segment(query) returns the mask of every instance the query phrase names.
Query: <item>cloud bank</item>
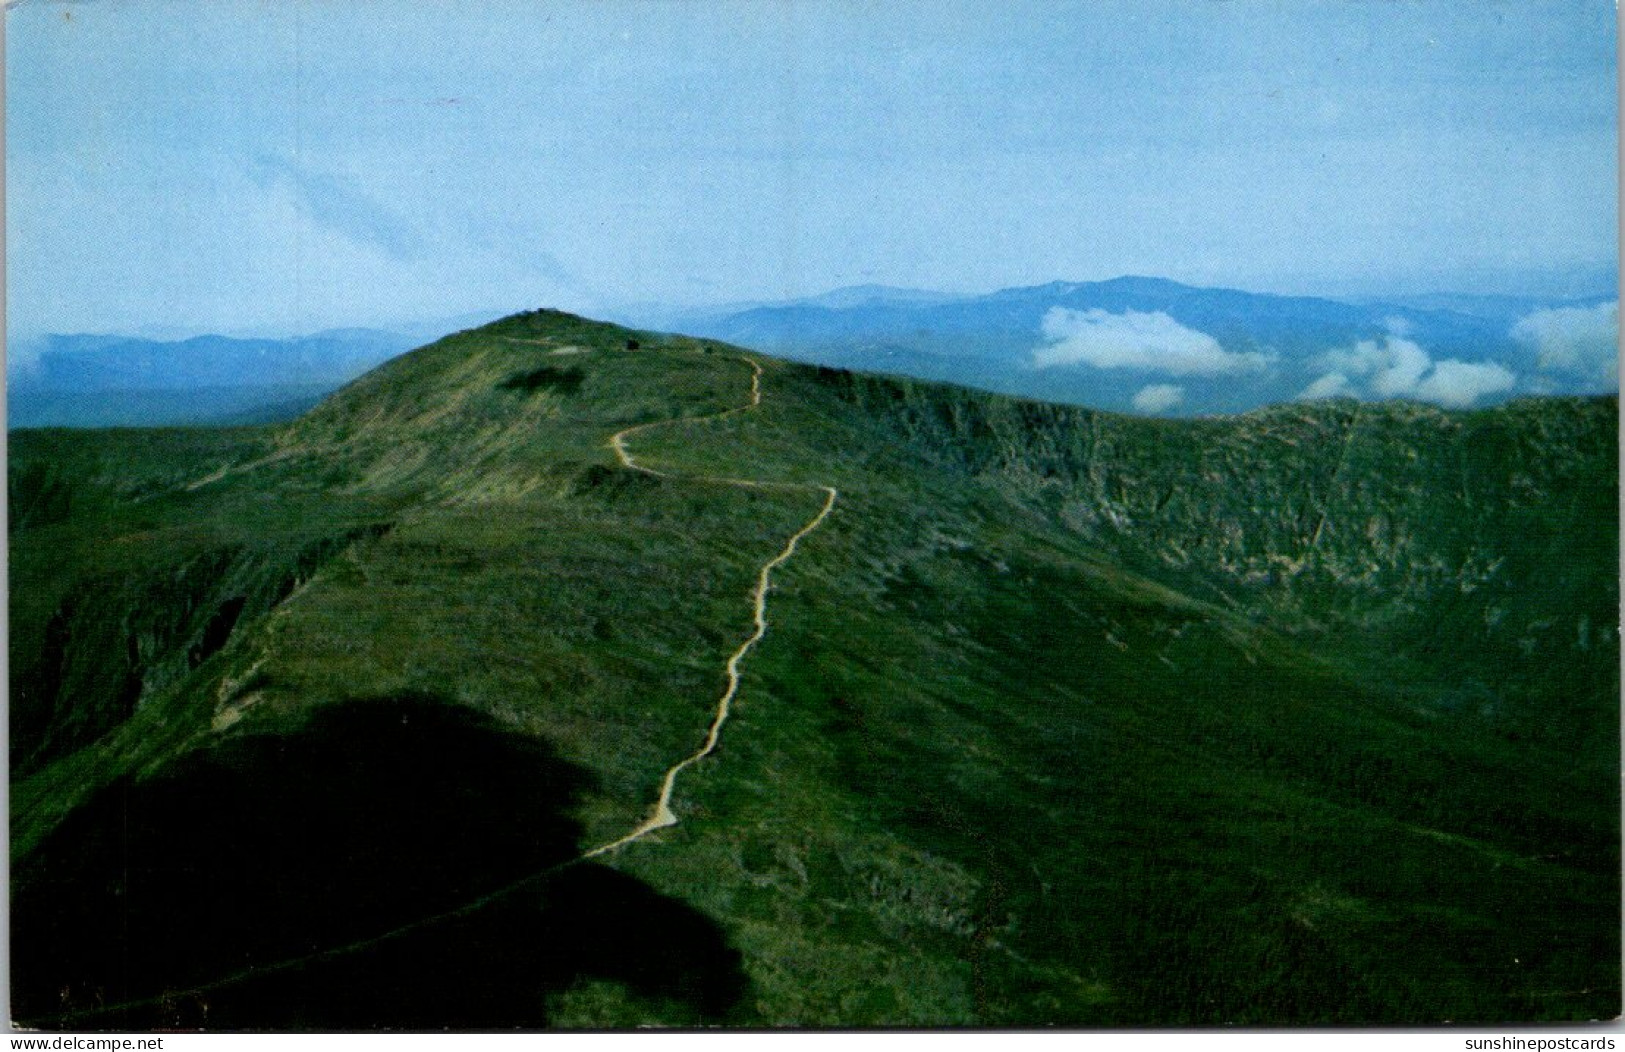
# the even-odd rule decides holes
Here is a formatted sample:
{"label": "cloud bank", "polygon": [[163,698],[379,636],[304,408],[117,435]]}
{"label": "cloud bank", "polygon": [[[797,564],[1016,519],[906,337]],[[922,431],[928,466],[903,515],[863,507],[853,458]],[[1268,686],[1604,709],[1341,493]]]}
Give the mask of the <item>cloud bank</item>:
{"label": "cloud bank", "polygon": [[1184,388],[1178,385],[1166,384],[1152,384],[1142,388],[1133,396],[1132,405],[1139,412],[1150,414],[1162,413],[1181,403],[1184,398]]}
{"label": "cloud bank", "polygon": [[1484,397],[1509,391],[1515,386],[1516,376],[1498,363],[1471,363],[1449,358],[1437,363],[1432,373],[1421,381],[1416,391],[1416,397],[1445,406],[1459,408],[1471,406]]}
{"label": "cloud bank", "polygon": [[1619,335],[1618,300],[1583,308],[1567,307],[1535,311],[1519,320],[1509,332],[1514,339],[1537,352],[1541,371],[1565,373],[1614,389],[1618,389],[1618,349]]}
{"label": "cloud bank", "polygon": [[1299,400],[1317,400],[1333,398],[1358,398],[1358,392],[1347,377],[1343,373],[1333,372],[1321,376],[1313,382],[1298,395]]}
{"label": "cloud bank", "polygon": [[1032,353],[1035,368],[1081,365],[1102,369],[1132,369],[1164,373],[1175,376],[1209,376],[1256,371],[1266,368],[1269,359],[1255,352],[1228,352],[1210,335],[1181,325],[1164,312],[1145,313],[1128,310],[1119,315],[1097,308],[1081,311],[1053,306],[1042,319],[1042,333],[1050,343]]}
{"label": "cloud bank", "polygon": [[1339,397],[1410,398],[1453,408],[1466,408],[1486,397],[1513,389],[1517,376],[1499,364],[1446,359],[1435,363],[1427,352],[1414,341],[1391,334],[1381,341],[1360,341],[1351,348],[1335,350],[1321,356],[1320,363],[1325,372],[1298,395],[1300,401]]}

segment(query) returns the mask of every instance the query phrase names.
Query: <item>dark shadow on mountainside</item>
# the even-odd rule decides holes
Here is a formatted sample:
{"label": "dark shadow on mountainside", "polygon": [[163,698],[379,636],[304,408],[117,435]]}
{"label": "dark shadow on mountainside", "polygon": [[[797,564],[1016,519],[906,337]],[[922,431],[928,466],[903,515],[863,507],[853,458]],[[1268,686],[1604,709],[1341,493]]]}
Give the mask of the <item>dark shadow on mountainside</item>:
{"label": "dark shadow on mountainside", "polygon": [[[746,990],[739,959],[712,920],[603,865],[579,863],[581,828],[572,811],[592,777],[535,738],[514,734],[483,715],[438,697],[419,695],[357,701],[318,710],[292,734],[239,734],[179,758],[148,781],[123,779],[94,796],[13,869],[13,1018],[28,1026],[72,1028],[461,1029],[546,1026],[548,996],[588,978],[623,983],[631,995],[662,999],[662,1015],[700,1022],[728,1017]],[[486,905],[459,915],[440,916],[499,891]]]}

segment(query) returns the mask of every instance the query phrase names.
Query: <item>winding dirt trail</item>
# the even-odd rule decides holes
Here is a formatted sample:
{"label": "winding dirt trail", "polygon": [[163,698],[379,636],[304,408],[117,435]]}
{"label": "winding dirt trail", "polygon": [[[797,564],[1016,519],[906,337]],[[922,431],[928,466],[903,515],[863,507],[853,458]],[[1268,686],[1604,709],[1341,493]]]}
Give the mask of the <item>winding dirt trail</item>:
{"label": "winding dirt trail", "polygon": [[[608,444],[623,467],[659,478],[748,488],[794,490],[824,493],[824,499],[817,513],[788,538],[781,551],[759,569],[752,595],[754,630],[726,660],[727,685],[719,700],[701,748],[665,770],[660,791],[649,817],[624,836],[525,876],[455,907],[402,924],[394,929],[295,957],[248,967],[211,981],[158,995],[69,1012],[55,1018],[58,1024],[81,1022],[121,1011],[161,1004],[175,999],[201,995],[227,986],[367,950],[438,924],[471,915],[482,908],[584,862],[632,844],[655,831],[675,825],[679,820],[671,806],[679,774],[714,751],[741,685],[741,662],[768,632],[767,601],[772,572],[793,557],[800,541],[821,526],[838,502],[838,490],[824,485],[662,472],[637,462],[624,445],[629,436],[654,428],[719,420],[761,406],[761,365],[747,356],[738,357],[753,369],[750,397],[746,404],[705,416],[658,421],[625,428],[610,437]],[[513,342],[534,342],[509,338]]]}
{"label": "winding dirt trail", "polygon": [[701,748],[668,769],[662,779],[660,792],[648,818],[624,836],[589,851],[581,857],[592,858],[624,847],[660,829],[675,825],[679,820],[670,807],[677,779],[682,772],[715,750],[741,684],[740,664],[768,630],[767,601],[772,571],[793,557],[799,542],[823,524],[839,498],[835,487],[702,475],[674,475],[639,464],[624,445],[629,436],[655,427],[725,418],[760,406],[762,369],[756,361],[742,356],[738,358],[753,369],[750,399],[746,404],[710,416],[649,423],[627,428],[611,436],[609,443],[623,467],[656,477],[751,488],[798,489],[825,493],[825,498],[817,513],[790,537],[780,552],[760,568],[752,595],[754,630],[729,657],[726,663],[727,685],[716,706],[713,719]]}

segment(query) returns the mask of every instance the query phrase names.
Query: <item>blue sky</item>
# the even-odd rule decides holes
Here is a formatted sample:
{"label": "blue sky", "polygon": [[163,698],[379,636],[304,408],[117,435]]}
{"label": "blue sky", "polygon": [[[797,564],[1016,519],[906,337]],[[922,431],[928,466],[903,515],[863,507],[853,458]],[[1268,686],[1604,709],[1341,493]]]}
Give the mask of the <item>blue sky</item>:
{"label": "blue sky", "polygon": [[783,297],[872,282],[962,291],[1139,273],[1267,291],[1360,294],[1438,290],[1593,294],[1617,266],[1615,11],[1606,1],[1208,0],[1005,4],[823,0],[520,2],[26,0],[6,10],[8,321],[13,333],[132,330],[142,326],[297,332],[547,304],[590,313],[633,302],[697,303]]}

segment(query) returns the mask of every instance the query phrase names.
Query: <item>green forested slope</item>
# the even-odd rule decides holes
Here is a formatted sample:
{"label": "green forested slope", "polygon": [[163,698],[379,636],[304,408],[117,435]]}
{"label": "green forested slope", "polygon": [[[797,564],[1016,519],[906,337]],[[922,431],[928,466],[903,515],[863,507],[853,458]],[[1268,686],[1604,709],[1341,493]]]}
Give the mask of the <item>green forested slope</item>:
{"label": "green forested slope", "polygon": [[[1618,652],[1616,400],[1534,400],[1465,415],[1400,404],[1291,406],[1211,421],[1149,421],[763,359],[762,405],[747,412],[748,352],[537,312],[457,335],[377,369],[290,426],[217,432],[17,432],[11,447],[14,1016],[41,1025],[231,1026],[1036,1025],[1489,1021],[1610,1017],[1619,1013]],[[698,475],[836,486],[840,503],[772,578],[766,636],[744,663],[742,687],[717,751],[685,772],[674,796],[680,824],[588,862],[571,861],[638,824],[667,768],[698,748],[724,684],[723,661],[749,634],[757,572],[819,508],[816,491],[717,484]],[[663,479],[625,470],[605,443],[619,429],[662,419],[628,443]]]}

